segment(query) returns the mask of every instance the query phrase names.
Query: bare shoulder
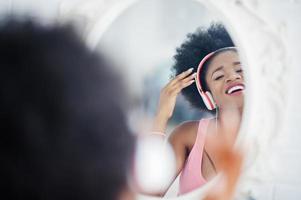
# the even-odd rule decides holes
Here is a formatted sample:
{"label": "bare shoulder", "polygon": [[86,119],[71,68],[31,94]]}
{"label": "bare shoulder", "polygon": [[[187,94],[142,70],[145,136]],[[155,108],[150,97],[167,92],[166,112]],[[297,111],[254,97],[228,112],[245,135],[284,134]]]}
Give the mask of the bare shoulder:
{"label": "bare shoulder", "polygon": [[184,145],[184,146],[188,146],[188,147],[193,145],[195,141],[197,133],[198,125],[199,125],[199,121],[186,121],[177,126],[172,132],[169,137],[169,141],[173,144],[178,144],[180,143]]}

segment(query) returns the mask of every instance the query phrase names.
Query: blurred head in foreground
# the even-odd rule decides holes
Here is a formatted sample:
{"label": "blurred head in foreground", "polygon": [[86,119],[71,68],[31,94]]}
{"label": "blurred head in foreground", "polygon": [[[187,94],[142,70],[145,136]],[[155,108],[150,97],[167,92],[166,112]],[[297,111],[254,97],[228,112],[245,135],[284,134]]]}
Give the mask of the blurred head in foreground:
{"label": "blurred head in foreground", "polygon": [[109,64],[102,58],[89,50],[74,32],[70,26],[60,26],[56,25],[44,26],[32,20],[5,19],[0,26],[0,112],[1,118],[0,123],[1,180],[2,195],[10,199],[55,200],[77,199],[94,200],[105,199],[110,200],[123,198],[127,187],[127,173],[133,152],[134,140],[126,124],[125,116],[121,105],[122,91],[121,84],[117,75],[111,72]]}

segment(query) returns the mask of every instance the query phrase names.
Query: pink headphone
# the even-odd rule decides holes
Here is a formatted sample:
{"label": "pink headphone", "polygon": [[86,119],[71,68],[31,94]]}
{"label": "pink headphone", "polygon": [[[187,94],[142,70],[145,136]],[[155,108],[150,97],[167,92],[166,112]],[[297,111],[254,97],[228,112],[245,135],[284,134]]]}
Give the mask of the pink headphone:
{"label": "pink headphone", "polygon": [[201,70],[204,64],[210,57],[216,53],[221,51],[222,50],[232,49],[236,49],[236,47],[224,47],[226,48],[222,48],[208,54],[202,59],[198,66],[197,72],[195,80],[198,91],[202,99],[208,110],[212,110],[216,108],[217,106],[213,98],[211,93],[208,91],[203,91],[201,84],[200,75]]}

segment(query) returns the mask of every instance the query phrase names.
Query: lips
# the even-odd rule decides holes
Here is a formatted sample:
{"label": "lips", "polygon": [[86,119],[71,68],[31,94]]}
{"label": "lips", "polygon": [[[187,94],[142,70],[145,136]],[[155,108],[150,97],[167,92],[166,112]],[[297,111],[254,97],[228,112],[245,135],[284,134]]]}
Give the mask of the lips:
{"label": "lips", "polygon": [[245,88],[244,84],[233,84],[229,86],[227,87],[229,88],[227,88],[225,93],[229,95],[230,95],[243,91]]}

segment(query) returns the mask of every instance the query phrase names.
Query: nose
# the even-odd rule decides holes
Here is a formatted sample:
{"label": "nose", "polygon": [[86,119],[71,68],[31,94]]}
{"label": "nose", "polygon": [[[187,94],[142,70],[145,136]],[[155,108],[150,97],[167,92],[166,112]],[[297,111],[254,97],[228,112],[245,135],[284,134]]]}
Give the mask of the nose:
{"label": "nose", "polygon": [[242,79],[242,78],[241,74],[240,74],[236,72],[233,72],[229,73],[226,79],[225,79],[227,83],[233,81],[237,80]]}

